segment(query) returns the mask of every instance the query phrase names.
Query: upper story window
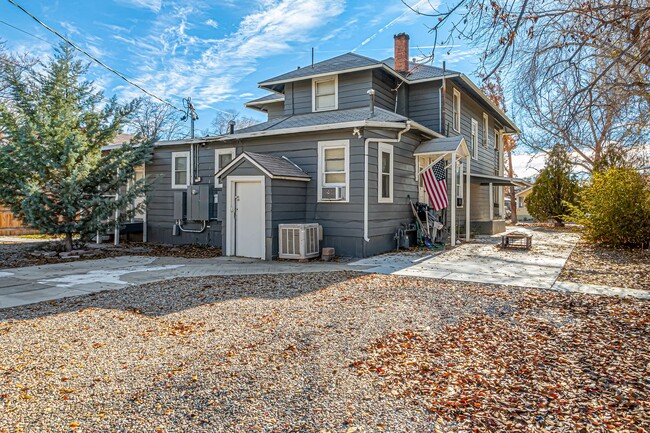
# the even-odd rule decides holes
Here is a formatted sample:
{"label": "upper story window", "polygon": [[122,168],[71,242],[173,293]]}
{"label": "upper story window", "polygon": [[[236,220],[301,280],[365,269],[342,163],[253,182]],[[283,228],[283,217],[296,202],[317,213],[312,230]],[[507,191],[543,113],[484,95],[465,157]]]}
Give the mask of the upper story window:
{"label": "upper story window", "polygon": [[488,147],[489,134],[488,133],[488,115],[485,113],[483,113],[483,145],[484,147]]}
{"label": "upper story window", "polygon": [[[235,148],[225,148],[221,149],[215,149],[215,173],[219,172],[222,169],[232,161],[235,157],[235,152],[236,154]],[[223,186],[215,177],[215,187],[219,188]]]}
{"label": "upper story window", "polygon": [[383,203],[393,203],[393,146],[385,143],[379,143],[378,149],[379,161],[378,168],[379,166],[378,181],[378,202]]}
{"label": "upper story window", "polygon": [[336,140],[319,142],[318,175],[318,197],[319,201],[348,202],[349,178],[350,167],[349,164],[349,140]]}
{"label": "upper story window", "polygon": [[172,152],[172,166],[171,181],[173,189],[180,189],[185,188],[189,185],[190,175],[190,152],[185,151],[181,152]]}
{"label": "upper story window", "polygon": [[479,122],[472,118],[471,123],[471,146],[472,158],[474,159],[478,159],[478,123]]}
{"label": "upper story window", "polygon": [[314,112],[319,111],[334,110],[338,108],[338,75],[327,77],[312,79],[312,109]]}
{"label": "upper story window", "polygon": [[460,132],[461,104],[461,97],[460,93],[457,89],[453,89],[452,116],[452,126],[455,131]]}

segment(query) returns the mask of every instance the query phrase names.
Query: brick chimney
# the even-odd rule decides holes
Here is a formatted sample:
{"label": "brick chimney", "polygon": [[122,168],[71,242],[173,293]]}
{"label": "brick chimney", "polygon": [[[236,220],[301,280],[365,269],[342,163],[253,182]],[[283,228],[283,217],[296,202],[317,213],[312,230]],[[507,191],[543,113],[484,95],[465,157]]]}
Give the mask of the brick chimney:
{"label": "brick chimney", "polygon": [[394,69],[399,72],[408,72],[410,68],[409,67],[409,35],[405,33],[400,33],[395,35],[394,36]]}

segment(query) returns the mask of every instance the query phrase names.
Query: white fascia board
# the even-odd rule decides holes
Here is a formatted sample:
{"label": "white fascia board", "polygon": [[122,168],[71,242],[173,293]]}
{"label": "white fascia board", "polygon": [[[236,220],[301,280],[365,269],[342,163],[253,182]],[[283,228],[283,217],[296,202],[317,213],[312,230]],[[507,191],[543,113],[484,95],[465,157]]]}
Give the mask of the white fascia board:
{"label": "white fascia board", "polygon": [[257,101],[251,101],[244,104],[244,106],[251,108],[255,108],[253,107],[259,105],[264,105],[278,102],[282,102],[286,99],[283,97],[278,97],[278,98],[261,101],[255,102]]}
{"label": "white fascia board", "polygon": [[[365,121],[343,122],[323,125],[319,125],[264,131],[258,131],[247,133],[226,135],[217,137],[217,141],[224,141],[240,139],[298,133],[315,132],[329,130],[352,128],[358,127],[404,129],[405,123],[401,122],[391,122],[369,121]],[[442,138],[442,135],[414,121],[410,121],[413,128],[420,130],[423,133],[432,137]]]}

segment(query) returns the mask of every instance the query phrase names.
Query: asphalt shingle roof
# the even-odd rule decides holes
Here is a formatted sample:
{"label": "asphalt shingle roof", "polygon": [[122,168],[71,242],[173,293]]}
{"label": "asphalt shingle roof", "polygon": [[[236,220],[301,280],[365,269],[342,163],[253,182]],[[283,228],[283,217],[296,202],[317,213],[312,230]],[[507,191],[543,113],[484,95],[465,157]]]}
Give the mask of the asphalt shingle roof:
{"label": "asphalt shingle roof", "polygon": [[463,136],[460,135],[456,136],[452,136],[440,138],[437,138],[423,142],[415,149],[414,153],[415,155],[422,154],[440,152],[452,152],[457,150],[461,144]]}
{"label": "asphalt shingle roof", "polygon": [[272,120],[235,131],[235,135],[246,133],[294,128],[324,125],[337,123],[361,121],[392,122],[403,122],[409,119],[401,115],[376,107],[374,115],[370,115],[369,107],[364,107],[346,110],[336,110],[279,117]]}
{"label": "asphalt shingle roof", "polygon": [[265,80],[261,83],[289,80],[306,76],[331,73],[344,70],[362,67],[366,67],[381,64],[377,60],[373,59],[353,53],[347,53],[342,55],[316,63],[313,66],[309,65],[275,77]]}
{"label": "asphalt shingle roof", "polygon": [[269,172],[273,176],[300,178],[311,179],[311,177],[301,169],[286,159],[274,155],[262,154],[245,151],[243,153]]}
{"label": "asphalt shingle roof", "polygon": [[[402,76],[410,80],[417,81],[417,80],[435,78],[443,76],[443,69],[434,66],[409,62],[409,72],[397,72]],[[394,69],[394,58],[390,57],[381,62]],[[447,69],[444,75],[459,74],[459,72]]]}
{"label": "asphalt shingle roof", "polygon": [[282,95],[275,93],[271,93],[269,94],[261,97],[247,102],[247,104],[254,104],[259,103],[276,100],[281,101],[279,100],[284,100],[284,95]]}

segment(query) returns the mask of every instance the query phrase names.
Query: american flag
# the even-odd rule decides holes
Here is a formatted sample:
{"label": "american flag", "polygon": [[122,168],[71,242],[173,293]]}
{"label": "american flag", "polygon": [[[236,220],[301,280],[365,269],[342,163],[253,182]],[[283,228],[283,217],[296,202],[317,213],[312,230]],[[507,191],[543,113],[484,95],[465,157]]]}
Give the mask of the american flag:
{"label": "american flag", "polygon": [[446,176],[445,169],[445,161],[441,160],[423,173],[423,182],[429,198],[430,205],[437,211],[447,207],[449,203],[447,192]]}

